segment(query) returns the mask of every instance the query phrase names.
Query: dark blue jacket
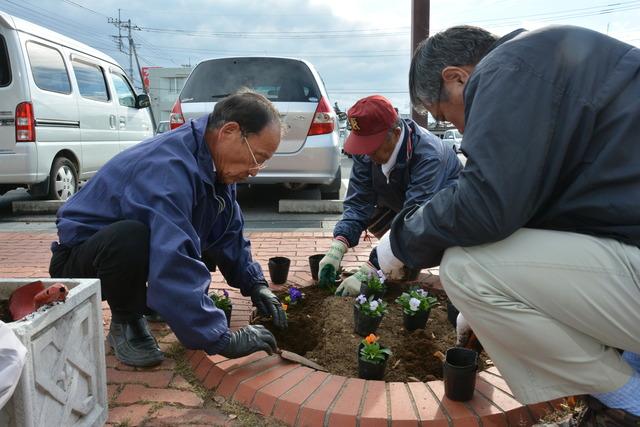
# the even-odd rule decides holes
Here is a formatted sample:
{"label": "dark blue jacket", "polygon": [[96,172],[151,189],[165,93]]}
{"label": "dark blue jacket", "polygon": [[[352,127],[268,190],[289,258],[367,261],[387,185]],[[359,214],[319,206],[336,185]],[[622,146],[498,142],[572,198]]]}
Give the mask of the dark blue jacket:
{"label": "dark blue jacket", "polygon": [[147,299],[147,305],[163,316],[181,342],[190,349],[203,349],[211,354],[217,353],[227,345],[230,335],[223,312],[215,307],[207,292],[211,279],[210,273],[201,259],[204,249],[214,255],[215,261],[229,285],[240,289],[246,297],[254,285],[265,282],[260,265],[252,260],[250,244],[243,236],[243,217],[236,199],[236,186],[216,183],[212,157],[204,139],[208,115],[185,124],[178,129],[147,140],[119,154],[102,167],[92,179],[58,211],[57,227],[60,244],[69,247],[79,244],[107,225],[125,219],[137,220],[147,225],[150,231],[150,254]]}
{"label": "dark blue jacket", "polygon": [[466,85],[464,95],[466,123],[462,148],[468,159],[456,186],[445,189],[419,208],[407,209],[397,216],[391,231],[392,250],[399,259],[413,267],[437,266],[445,249],[454,246],[472,246],[501,240],[523,227],[566,231],[612,238],[631,245],[640,246],[640,49],[597,32],[578,27],[558,26],[527,32],[515,32],[502,38],[474,69]]}
{"label": "dark blue jacket", "polygon": [[344,211],[342,219],[334,227],[334,236],[344,236],[351,247],[356,246],[363,231],[367,228],[376,206],[387,207],[396,213],[405,207],[421,204],[431,199],[440,189],[452,185],[457,178],[462,166],[455,152],[439,138],[422,128],[411,120],[402,120],[405,133],[396,162],[388,181],[382,172],[381,166],[373,163],[367,155],[353,155],[353,165],[347,193],[344,203]]}

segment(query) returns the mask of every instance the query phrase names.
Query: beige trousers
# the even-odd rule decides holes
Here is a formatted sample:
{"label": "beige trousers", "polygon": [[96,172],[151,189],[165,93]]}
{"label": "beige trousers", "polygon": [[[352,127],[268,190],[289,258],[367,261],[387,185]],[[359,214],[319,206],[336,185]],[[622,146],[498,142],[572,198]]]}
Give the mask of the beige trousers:
{"label": "beige trousers", "polygon": [[532,403],[573,395],[612,391],[624,385],[633,373],[632,369],[621,357],[616,348],[640,353],[640,249],[614,240],[573,233],[543,230],[522,229],[502,241],[471,247],[454,247],[446,250],[440,270],[443,286],[454,305],[461,311],[518,399],[524,403]]}

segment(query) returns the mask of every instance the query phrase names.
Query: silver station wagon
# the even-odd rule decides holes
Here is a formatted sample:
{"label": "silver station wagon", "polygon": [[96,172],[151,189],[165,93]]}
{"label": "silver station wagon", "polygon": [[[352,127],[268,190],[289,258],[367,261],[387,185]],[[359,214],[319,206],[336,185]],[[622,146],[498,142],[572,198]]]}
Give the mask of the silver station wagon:
{"label": "silver station wagon", "polygon": [[188,78],[171,113],[170,124],[172,130],[191,118],[196,118],[211,112],[216,102],[243,87],[251,89],[263,95],[273,102],[280,113],[285,129],[282,141],[275,155],[267,163],[267,167],[256,176],[248,179],[247,184],[281,184],[294,189],[318,184],[324,198],[337,198],[340,187],[340,155],[337,119],[323,83],[318,73],[310,63],[297,59],[269,57],[238,57],[205,60],[197,65]]}

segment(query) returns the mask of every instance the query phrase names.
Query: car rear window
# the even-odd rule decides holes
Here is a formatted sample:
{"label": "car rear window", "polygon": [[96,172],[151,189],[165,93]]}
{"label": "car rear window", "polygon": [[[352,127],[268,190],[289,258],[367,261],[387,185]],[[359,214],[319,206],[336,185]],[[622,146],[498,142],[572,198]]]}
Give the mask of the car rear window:
{"label": "car rear window", "polygon": [[230,58],[212,60],[201,63],[195,68],[185,84],[180,96],[181,102],[214,102],[231,94],[244,87],[251,89],[263,95],[273,102],[318,102],[320,93],[313,75],[305,63],[294,60],[274,58]]}
{"label": "car rear window", "polygon": [[6,43],[4,37],[0,35],[0,87],[8,86],[11,82],[11,71]]}
{"label": "car rear window", "polygon": [[27,50],[34,80],[37,86],[41,89],[48,91],[68,94],[72,92],[69,78],[65,64],[61,54],[58,50],[38,43],[27,42]]}

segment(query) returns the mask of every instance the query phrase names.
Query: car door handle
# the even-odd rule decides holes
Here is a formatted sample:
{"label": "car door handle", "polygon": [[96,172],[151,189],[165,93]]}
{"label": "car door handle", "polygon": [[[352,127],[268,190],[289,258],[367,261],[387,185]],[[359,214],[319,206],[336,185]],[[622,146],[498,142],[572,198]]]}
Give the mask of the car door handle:
{"label": "car door handle", "polygon": [[120,129],[124,129],[126,126],[126,118],[124,116],[120,116],[119,119],[119,125]]}
{"label": "car door handle", "polygon": [[111,129],[115,129],[116,127],[116,116],[112,114],[112,115],[109,116],[109,125]]}

